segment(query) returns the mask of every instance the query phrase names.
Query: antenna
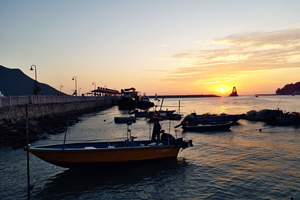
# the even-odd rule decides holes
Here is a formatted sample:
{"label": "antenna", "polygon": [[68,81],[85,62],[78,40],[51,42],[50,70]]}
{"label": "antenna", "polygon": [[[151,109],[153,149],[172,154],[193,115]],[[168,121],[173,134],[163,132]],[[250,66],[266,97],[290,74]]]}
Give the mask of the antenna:
{"label": "antenna", "polygon": [[281,101],[281,97],[278,103],[276,108],[279,109],[279,105]]}

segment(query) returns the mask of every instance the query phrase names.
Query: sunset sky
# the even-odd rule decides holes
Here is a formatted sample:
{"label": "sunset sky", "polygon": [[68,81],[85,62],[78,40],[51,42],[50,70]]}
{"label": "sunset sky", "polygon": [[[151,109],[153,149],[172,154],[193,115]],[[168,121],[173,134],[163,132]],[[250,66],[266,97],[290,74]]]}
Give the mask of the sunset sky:
{"label": "sunset sky", "polygon": [[234,85],[240,95],[250,95],[258,93],[275,93],[276,89],[288,84],[300,81],[300,0],[292,0],[168,0],[52,0],[0,0],[0,64],[8,68],[19,68],[27,75],[34,79],[34,72],[29,70],[32,64],[36,65],[38,81],[50,85],[59,90],[63,84],[62,92],[72,94],[76,84],[71,78],[76,75],[79,93],[85,93],[94,89],[93,81],[99,87],[106,87],[119,90],[126,88],[134,87],[139,91],[148,95],[177,94],[206,94],[229,95]]}

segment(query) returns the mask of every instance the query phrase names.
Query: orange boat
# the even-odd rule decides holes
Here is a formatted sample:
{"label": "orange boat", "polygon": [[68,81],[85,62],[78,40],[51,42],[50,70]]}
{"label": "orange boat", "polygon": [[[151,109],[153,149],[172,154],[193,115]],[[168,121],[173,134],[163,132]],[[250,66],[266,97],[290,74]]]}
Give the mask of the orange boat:
{"label": "orange boat", "polygon": [[175,139],[172,135],[163,132],[158,122],[155,122],[151,140],[143,141],[134,141],[135,137],[129,136],[125,141],[105,142],[83,143],[64,144],[30,147],[28,151],[46,162],[59,166],[68,168],[79,167],[103,167],[118,164],[122,164],[135,162],[155,160],[162,159],[177,158],[178,153],[181,148],[184,149],[193,145],[191,140],[187,142],[181,138]]}

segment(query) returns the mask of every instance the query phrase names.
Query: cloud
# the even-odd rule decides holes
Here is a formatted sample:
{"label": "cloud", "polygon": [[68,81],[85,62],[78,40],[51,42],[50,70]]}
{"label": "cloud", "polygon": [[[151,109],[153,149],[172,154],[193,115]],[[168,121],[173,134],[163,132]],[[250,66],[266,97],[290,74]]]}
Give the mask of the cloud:
{"label": "cloud", "polygon": [[145,72],[158,73],[164,73],[169,71],[167,70],[162,70],[164,69],[160,70],[154,69],[156,70],[140,70],[136,72]]}
{"label": "cloud", "polygon": [[168,47],[170,45],[163,44],[159,46],[163,47]]}
{"label": "cloud", "polygon": [[181,52],[173,55],[168,59],[183,61],[190,61],[191,65],[188,67],[184,66],[173,71],[166,80],[170,80],[177,81],[199,79],[199,73],[202,73],[202,81],[207,81],[211,80],[211,75],[216,75],[216,77],[229,77],[230,74],[232,79],[232,77],[247,73],[254,73],[261,70],[270,70],[286,68],[300,68],[300,28],[296,28],[269,32],[251,32],[231,35],[208,42],[202,44],[199,51],[191,51]]}

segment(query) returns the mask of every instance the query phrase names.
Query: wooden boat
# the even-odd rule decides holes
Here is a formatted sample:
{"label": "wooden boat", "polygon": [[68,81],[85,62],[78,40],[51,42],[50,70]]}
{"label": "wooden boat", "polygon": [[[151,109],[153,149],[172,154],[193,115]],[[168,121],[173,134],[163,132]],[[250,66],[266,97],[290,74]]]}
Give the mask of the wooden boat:
{"label": "wooden boat", "polygon": [[[134,162],[149,161],[163,159],[177,158],[178,153],[181,148],[184,149],[193,145],[191,140],[187,142],[180,138],[176,139],[171,135],[165,133],[161,134],[161,128],[159,123],[157,121],[154,126],[151,140],[139,141],[134,141],[135,137],[131,137],[131,131],[127,129],[127,138],[125,141],[102,142],[86,143],[81,143],[63,144],[29,147],[28,151],[39,158],[51,164],[67,168],[80,167],[104,167],[113,165],[126,164]],[[130,136],[128,137],[128,132]]]}
{"label": "wooden boat", "polygon": [[278,118],[271,120],[267,121],[267,123],[275,125],[300,125],[300,118]]}
{"label": "wooden boat", "polygon": [[233,123],[234,122],[209,122],[207,123],[189,123],[182,125],[183,130],[186,131],[204,132],[211,131],[224,131],[229,130]]}
{"label": "wooden boat", "polygon": [[275,125],[299,125],[300,123],[300,113],[298,112],[288,112],[286,113],[282,113],[282,114],[278,116],[272,115],[274,116],[269,116],[266,121],[267,123]]}
{"label": "wooden boat", "polygon": [[115,123],[126,123],[131,122],[132,123],[136,122],[136,118],[134,117],[115,117],[114,120]]}
{"label": "wooden boat", "polygon": [[191,123],[197,123],[214,122],[231,121],[235,122],[242,118],[242,115],[236,114],[238,115],[232,115],[222,114],[218,115],[214,114],[208,114],[198,115],[195,113],[191,113],[191,114],[187,116],[182,120],[182,124]]}
{"label": "wooden boat", "polygon": [[155,112],[153,116],[149,117],[150,119],[150,120],[154,121],[159,120],[179,120],[181,119],[181,115],[180,114],[176,114],[172,112],[173,113],[164,112],[166,113],[159,112],[156,114]]}
{"label": "wooden boat", "polygon": [[134,114],[136,118],[143,117],[148,117],[153,115],[154,111],[142,110],[135,109],[134,111],[128,113],[130,114]]}
{"label": "wooden boat", "polygon": [[139,95],[139,91],[138,93],[135,88],[130,88],[128,89],[122,89],[121,92],[121,97],[118,101],[117,99],[117,104],[121,110],[134,110],[135,108],[146,109],[147,109],[154,106],[154,103],[149,101],[151,100],[146,96],[147,95],[141,96]]}
{"label": "wooden boat", "polygon": [[[163,97],[160,107],[161,108],[157,111],[153,111],[155,112],[151,113],[152,115],[147,116],[149,117],[151,121],[164,120],[180,120],[182,116],[180,114],[174,113],[176,110],[162,110],[162,106],[164,101],[164,99]],[[180,100],[179,103],[179,109],[177,110],[180,110]]]}
{"label": "wooden boat", "polygon": [[129,113],[131,114],[135,114],[135,117],[143,117],[150,118],[154,116],[170,116],[175,114],[173,113],[177,110],[167,110],[151,111],[144,111],[134,110],[136,111]]}

